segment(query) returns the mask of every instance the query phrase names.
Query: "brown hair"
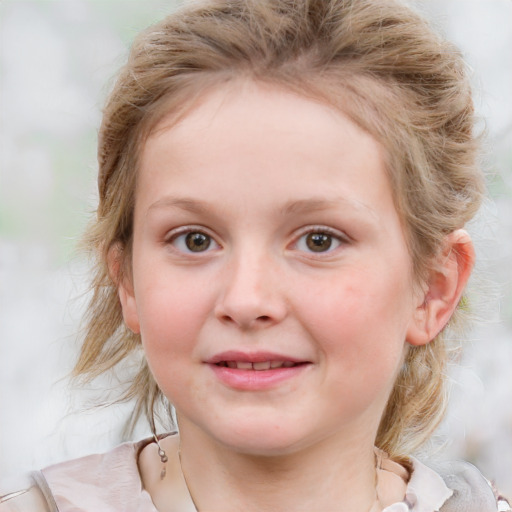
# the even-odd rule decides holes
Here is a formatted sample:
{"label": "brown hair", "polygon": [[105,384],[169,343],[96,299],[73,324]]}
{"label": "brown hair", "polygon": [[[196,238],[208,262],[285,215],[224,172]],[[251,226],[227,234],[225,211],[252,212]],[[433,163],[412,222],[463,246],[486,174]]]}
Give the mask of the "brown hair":
{"label": "brown hair", "polygon": [[[115,283],[108,274],[107,253],[115,243],[123,249],[123,260],[129,262],[138,157],[142,144],[161,117],[171,111],[180,116],[196,97],[211,86],[241,77],[273,83],[339,108],[382,143],[387,152],[387,165],[396,207],[403,222],[417,278],[424,278],[446,235],[468,222],[479,208],[484,185],[476,159],[478,145],[473,133],[473,102],[464,64],[457,49],[436,35],[421,17],[394,0],[214,0],[191,4],[139,35],[106,105],[99,139],[99,208],[85,240],[97,257],[84,341],[74,375],[93,379],[132,355],[140,358],[140,369],[121,399],[137,398],[133,422],[145,411],[151,421],[155,401],[163,398],[143,358],[139,336],[125,328]],[[396,459],[403,459],[428,439],[442,418],[445,407],[445,370],[448,359],[447,344],[442,334],[426,346],[411,347],[393,389],[375,443]]]}

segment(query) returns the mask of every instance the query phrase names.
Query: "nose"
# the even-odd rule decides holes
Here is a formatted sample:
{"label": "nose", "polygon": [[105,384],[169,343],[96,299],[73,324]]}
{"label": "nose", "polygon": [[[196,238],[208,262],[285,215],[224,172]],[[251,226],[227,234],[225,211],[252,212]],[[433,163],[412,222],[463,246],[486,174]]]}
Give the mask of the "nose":
{"label": "nose", "polygon": [[283,284],[282,274],[270,257],[264,255],[258,256],[253,255],[247,256],[241,255],[229,263],[223,277],[222,289],[215,308],[215,317],[223,323],[234,325],[243,330],[256,330],[269,327],[280,322],[286,317],[288,310],[288,303],[285,296]]}

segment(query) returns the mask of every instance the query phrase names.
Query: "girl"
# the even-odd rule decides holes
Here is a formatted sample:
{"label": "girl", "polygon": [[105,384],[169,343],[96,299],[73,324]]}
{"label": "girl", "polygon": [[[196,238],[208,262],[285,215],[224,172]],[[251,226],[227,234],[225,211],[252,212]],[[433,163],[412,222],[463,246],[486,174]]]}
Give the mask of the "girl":
{"label": "girl", "polygon": [[473,106],[464,66],[458,53],[405,6],[392,0],[216,0],[192,4],[139,36],[106,106],[99,141],[99,207],[86,241],[98,257],[87,331],[75,373],[90,380],[129,358],[139,358],[140,367],[124,397],[137,399],[133,419],[145,412],[152,426],[158,405],[172,404],[180,433],[122,445],[111,452],[63,463],[34,474],[32,486],[3,497],[0,510],[119,511],[367,511],[376,512],[493,511],[510,509],[474,467],[464,464],[431,469],[411,456],[430,437],[443,415],[445,403],[446,327],[465,311],[463,293],[475,259],[471,240],[463,228],[478,210],[484,188],[473,130]]}

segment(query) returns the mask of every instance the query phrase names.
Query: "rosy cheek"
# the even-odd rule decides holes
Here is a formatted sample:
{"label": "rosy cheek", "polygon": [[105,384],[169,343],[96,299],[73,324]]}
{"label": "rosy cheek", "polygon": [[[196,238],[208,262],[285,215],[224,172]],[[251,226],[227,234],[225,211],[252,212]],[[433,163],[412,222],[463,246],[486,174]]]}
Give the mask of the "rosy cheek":
{"label": "rosy cheek", "polygon": [[309,319],[308,323],[317,329],[335,336],[335,333],[341,334],[353,330],[362,317],[366,317],[368,304],[360,292],[356,292],[356,286],[352,283],[338,283],[334,280],[328,286],[316,293],[312,300],[310,295],[306,297],[302,306],[303,316]]}
{"label": "rosy cheek", "polygon": [[186,349],[190,350],[193,346],[209,309],[211,308],[209,299],[195,291],[193,286],[180,286],[180,282],[172,282],[168,283],[160,281],[154,284],[150,293],[145,294],[145,300],[141,307],[141,325],[143,341],[148,351],[169,353],[182,351]]}

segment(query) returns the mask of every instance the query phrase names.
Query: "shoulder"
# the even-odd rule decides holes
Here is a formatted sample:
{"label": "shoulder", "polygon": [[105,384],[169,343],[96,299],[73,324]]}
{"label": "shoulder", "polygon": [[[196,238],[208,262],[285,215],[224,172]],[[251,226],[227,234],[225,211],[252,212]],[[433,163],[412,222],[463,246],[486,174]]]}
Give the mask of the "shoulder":
{"label": "shoulder", "polygon": [[0,504],[0,512],[8,512],[21,510],[28,512],[94,512],[98,511],[107,512],[157,512],[149,496],[143,489],[137,465],[138,454],[148,441],[137,443],[125,443],[106,453],[91,455],[53,465],[33,474],[30,486],[17,487],[19,490],[8,495],[4,502]]}
{"label": "shoulder", "polygon": [[57,506],[40,472],[35,472],[10,482],[3,482],[0,491],[0,512],[17,512],[21,511],[32,512],[57,512]]}
{"label": "shoulder", "polygon": [[476,467],[465,461],[447,462],[437,462],[429,461],[426,465],[412,458],[414,470],[410,482],[417,492],[432,492],[432,488],[441,489],[447,489],[449,494],[440,508],[440,512],[503,512],[511,510],[506,500],[498,495],[489,482],[483,476]]}
{"label": "shoulder", "polygon": [[462,510],[469,512],[474,512],[498,511],[503,512],[512,510],[506,500],[499,496],[488,480],[482,475],[476,467],[467,462],[459,461],[442,464],[438,470],[447,484],[453,491],[453,496],[447,503],[442,512],[456,512]]}

